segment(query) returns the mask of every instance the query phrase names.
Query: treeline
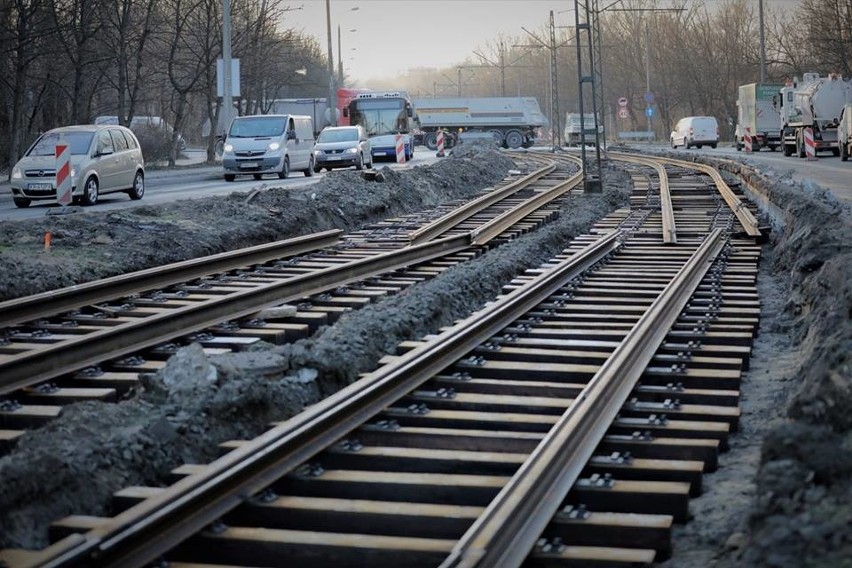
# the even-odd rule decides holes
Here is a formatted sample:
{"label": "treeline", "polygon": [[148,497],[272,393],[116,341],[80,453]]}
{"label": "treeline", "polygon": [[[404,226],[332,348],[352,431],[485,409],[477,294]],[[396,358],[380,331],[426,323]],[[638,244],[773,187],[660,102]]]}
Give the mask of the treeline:
{"label": "treeline", "polygon": [[[673,125],[683,116],[708,115],[717,117],[723,139],[732,139],[738,85],[760,81],[760,34],[758,0],[727,0],[705,3],[700,0],[599,0],[604,108],[599,110],[609,132],[647,130],[645,92],[654,94],[651,127],[659,139],[666,140]],[[808,72],[839,73],[847,80],[852,74],[852,0],[764,0],[765,82],[783,84],[786,79]],[[451,70],[412,70],[401,86],[418,96],[535,96],[549,117],[551,107],[550,30],[547,13],[542,15],[542,28],[498,39]],[[577,50],[574,35],[574,10],[554,16],[559,111],[563,119],[566,112],[578,112]],[[627,119],[619,118],[617,100],[622,97],[628,98]],[[584,110],[591,112],[590,90],[584,91]],[[584,58],[583,71],[590,72]],[[585,58],[589,48],[582,46]],[[581,33],[581,44],[588,38]]]}
{"label": "treeline", "polygon": [[[206,143],[212,158],[213,140],[199,140],[202,124],[217,124],[216,60],[222,55],[222,0],[0,0],[0,170],[15,162],[38,133],[60,125],[90,123],[99,115],[115,115],[125,123],[135,116],[161,116],[174,127],[171,156],[174,160],[177,133],[183,133],[195,143]],[[288,6],[280,0],[243,0],[232,3],[232,55],[241,59],[241,100],[254,100],[259,107],[274,98],[313,96],[327,83],[324,51],[316,40],[286,27]]]}

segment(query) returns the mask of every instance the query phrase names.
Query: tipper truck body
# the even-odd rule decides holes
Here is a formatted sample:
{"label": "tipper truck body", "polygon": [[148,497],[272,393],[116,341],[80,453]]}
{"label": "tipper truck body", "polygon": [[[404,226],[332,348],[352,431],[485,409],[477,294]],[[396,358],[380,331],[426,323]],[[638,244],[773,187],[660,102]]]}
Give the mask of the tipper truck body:
{"label": "tipper truck body", "polygon": [[445,147],[450,147],[459,141],[468,138],[492,138],[497,145],[513,149],[532,146],[537,135],[536,130],[547,125],[548,121],[542,112],[536,99],[532,97],[484,97],[482,98],[421,98],[412,100],[421,126],[419,136],[428,149],[437,149],[436,133],[439,129],[444,131]]}

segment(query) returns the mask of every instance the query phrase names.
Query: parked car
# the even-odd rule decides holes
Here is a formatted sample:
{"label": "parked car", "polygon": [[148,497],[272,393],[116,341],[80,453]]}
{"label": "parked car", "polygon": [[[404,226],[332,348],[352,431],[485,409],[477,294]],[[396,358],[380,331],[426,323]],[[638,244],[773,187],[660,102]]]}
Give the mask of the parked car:
{"label": "parked car", "polygon": [[334,168],[341,168],[353,166],[358,170],[363,170],[366,164],[366,168],[372,168],[372,153],[370,143],[364,128],[360,126],[351,126],[327,127],[319,134],[314,151],[315,164],[314,171],[319,172],[323,167],[330,171]]}
{"label": "parked car", "polygon": [[31,145],[25,154],[13,167],[11,177],[11,188],[15,205],[19,207],[27,207],[35,200],[57,200],[55,146],[61,142],[68,144],[70,151],[69,161],[71,170],[72,197],[86,205],[94,205],[98,200],[100,195],[115,192],[125,192],[134,200],[142,199],[145,189],[144,159],[138,140],[130,129],[115,125],[78,125],[57,128],[44,133]]}
{"label": "parked car", "polygon": [[224,144],[222,159],[225,181],[234,181],[236,175],[251,174],[258,180],[266,173],[277,174],[280,179],[287,178],[291,170],[300,170],[307,176],[313,176],[315,165],[313,151],[315,142],[312,117],[308,116],[270,114],[237,117],[231,123]]}
{"label": "parked car", "polygon": [[671,147],[684,146],[685,150],[693,146],[700,148],[704,145],[708,145],[713,148],[716,148],[719,140],[719,130],[717,121],[714,117],[700,116],[693,116],[680,119],[675,128],[670,135]]}
{"label": "parked car", "polygon": [[[137,132],[143,129],[160,129],[166,136],[171,137],[174,130],[171,125],[167,123],[159,116],[134,116],[130,122],[129,128]],[[119,125],[118,116],[99,116],[95,118],[95,124],[106,124]],[[177,135],[177,146],[178,150],[182,151],[186,150],[187,146],[186,140],[179,132]]]}

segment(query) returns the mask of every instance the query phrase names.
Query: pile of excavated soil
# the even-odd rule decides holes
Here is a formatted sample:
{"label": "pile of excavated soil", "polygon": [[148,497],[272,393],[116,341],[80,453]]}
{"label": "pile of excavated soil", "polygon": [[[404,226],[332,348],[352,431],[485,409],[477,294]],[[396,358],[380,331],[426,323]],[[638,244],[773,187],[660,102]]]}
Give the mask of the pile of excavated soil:
{"label": "pile of excavated soil", "polygon": [[[0,546],[42,547],[49,522],[68,514],[108,514],[109,495],[125,485],[161,484],[173,467],[214,459],[220,441],[249,438],[357,379],[404,340],[419,338],[459,319],[489,300],[516,274],[553,256],[607,211],[626,204],[630,180],[621,172],[610,170],[603,195],[573,196],[557,221],[402,293],[351,313],[309,338],[286,346],[261,345],[250,352],[208,357],[195,345],[180,350],[160,373],[147,377],[136,398],[116,404],[80,403],[67,408],[62,417],[39,431],[27,434],[14,452],[0,460]],[[662,566],[845,566],[852,554],[849,430],[850,374],[850,214],[827,193],[721,162],[719,166],[745,178],[774,204],[764,209],[763,221],[773,227],[762,261],[758,284],[762,305],[762,319],[749,370],[743,378],[741,431],[731,439],[731,450],[720,457],[720,471],[704,476],[705,494],[689,503],[695,519],[677,530],[673,556]],[[471,195],[502,177],[512,165],[505,155],[470,148],[473,154],[405,172],[389,172],[384,184],[365,182],[355,172],[337,172],[302,192],[269,189],[246,201],[243,195],[125,211],[57,219],[0,224],[0,241],[16,243],[0,252],[0,299],[329,228],[351,228]],[[41,251],[41,234],[47,229],[60,232],[49,259]],[[454,181],[454,171],[467,171],[464,187]],[[24,254],[8,252],[29,247]]]}

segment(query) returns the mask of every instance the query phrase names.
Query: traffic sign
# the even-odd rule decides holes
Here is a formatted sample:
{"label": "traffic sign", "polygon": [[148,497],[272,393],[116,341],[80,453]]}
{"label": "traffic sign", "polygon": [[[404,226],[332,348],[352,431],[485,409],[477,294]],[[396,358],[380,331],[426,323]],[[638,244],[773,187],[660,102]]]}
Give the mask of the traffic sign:
{"label": "traffic sign", "polygon": [[653,117],[654,113],[653,107],[648,106],[645,110],[645,115],[650,118],[651,117]]}
{"label": "traffic sign", "polygon": [[623,108],[619,109],[619,118],[623,119],[627,119],[629,115],[627,110],[626,108]]}
{"label": "traffic sign", "polygon": [[654,95],[653,93],[649,91],[644,94],[644,99],[646,103],[650,105],[654,102]]}
{"label": "traffic sign", "polygon": [[628,104],[628,99],[624,97],[622,97],[618,99],[618,103],[620,107],[626,107]]}

